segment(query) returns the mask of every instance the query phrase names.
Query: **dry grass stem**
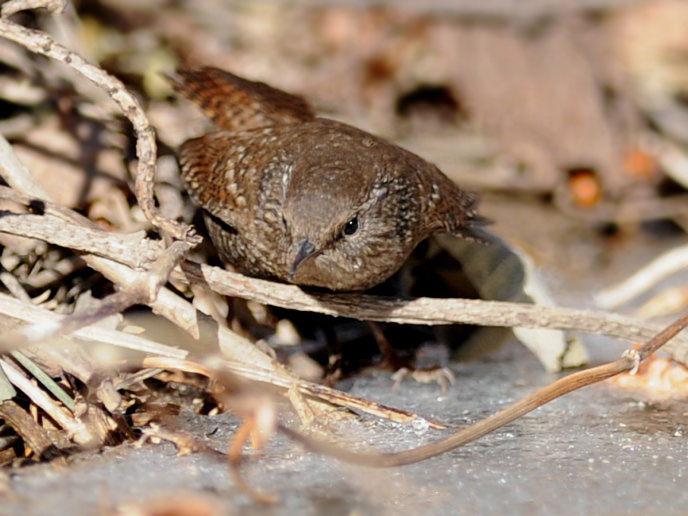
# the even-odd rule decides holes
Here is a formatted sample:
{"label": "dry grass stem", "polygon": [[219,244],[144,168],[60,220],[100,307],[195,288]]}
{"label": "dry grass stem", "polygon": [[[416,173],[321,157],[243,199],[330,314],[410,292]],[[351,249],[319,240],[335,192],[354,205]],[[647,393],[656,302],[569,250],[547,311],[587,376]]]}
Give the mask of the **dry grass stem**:
{"label": "dry grass stem", "polygon": [[17,368],[5,359],[0,359],[0,366],[11,382],[14,385],[28,396],[34,403],[42,409],[61,426],[67,431],[70,437],[76,442],[80,444],[85,444],[91,442],[94,437],[86,425],[77,418],[73,416],[65,409],[52,399],[41,389],[35,385]]}
{"label": "dry grass stem", "polygon": [[[59,327],[61,321],[66,317],[4,295],[0,293],[0,313],[4,316],[34,324],[16,332],[3,335],[2,344],[2,351],[7,351],[30,343],[34,343],[36,334],[44,335],[55,328]],[[133,335],[96,326],[89,326],[73,331],[72,336],[82,341],[113,345],[141,352],[179,358],[183,358],[187,355],[186,351],[170,346],[154,342],[139,336]],[[35,321],[42,321],[40,324]]]}

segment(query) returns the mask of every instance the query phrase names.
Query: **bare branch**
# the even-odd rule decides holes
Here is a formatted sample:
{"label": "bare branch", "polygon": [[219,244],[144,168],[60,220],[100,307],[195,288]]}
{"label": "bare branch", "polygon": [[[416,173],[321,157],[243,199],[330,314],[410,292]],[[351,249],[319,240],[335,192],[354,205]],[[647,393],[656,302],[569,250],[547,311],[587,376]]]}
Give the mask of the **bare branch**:
{"label": "bare branch", "polygon": [[1,13],[0,16],[7,17],[24,10],[29,10],[39,8],[44,8],[54,13],[59,14],[65,11],[67,4],[67,0],[9,0],[2,5]]}
{"label": "bare branch", "polygon": [[286,381],[283,377],[277,376],[271,371],[253,367],[247,367],[245,364],[222,359],[215,362],[211,360],[206,361],[218,367],[211,367],[191,361],[162,357],[146,357],[143,361],[144,367],[152,367],[170,370],[178,370],[197,373],[210,377],[215,377],[214,369],[225,369],[242,378],[281,387],[287,389],[294,388],[303,395],[324,400],[334,405],[362,412],[399,423],[409,423],[420,418],[425,419],[432,428],[443,429],[447,427],[438,421],[430,420],[409,411],[396,409],[368,400],[356,397],[344,392],[319,384],[302,380],[294,381]]}
{"label": "bare branch", "polygon": [[[341,294],[309,293],[296,286],[277,283],[248,277],[206,265],[199,265],[188,261],[181,265],[188,281],[205,283],[217,293],[249,299],[260,303],[298,310],[311,311],[334,316],[341,316],[370,321],[381,321],[412,324],[436,325],[457,323],[487,326],[541,328],[575,330],[589,333],[606,335],[632,341],[649,338],[659,330],[657,325],[611,313],[596,311],[518,303],[464,299],[438,299],[428,298],[404,299],[384,298],[361,294]],[[688,347],[688,338],[676,339],[676,344]],[[175,278],[184,279],[180,276],[172,274]]]}
{"label": "bare branch", "polygon": [[[154,207],[154,179],[157,155],[157,148],[154,129],[150,124],[138,100],[129,92],[121,81],[107,73],[99,67],[90,63],[77,53],[56,42],[52,37],[43,32],[26,28],[3,17],[0,21],[0,36],[20,44],[33,52],[52,58],[69,66],[91,81],[107,93],[133,125],[137,138],[136,148],[139,161],[136,179],[136,194],[138,202],[147,218],[152,224],[171,236],[197,244],[200,240],[191,227],[164,217]],[[46,6],[51,2],[31,2],[32,6]]]}
{"label": "bare branch", "polygon": [[44,410],[59,424],[68,431],[69,435],[78,443],[83,444],[92,441],[94,437],[88,429],[79,419],[72,416],[63,408],[54,401],[41,389],[35,385],[17,368],[5,359],[0,359],[0,366],[10,381],[30,398],[33,402]]}
{"label": "bare branch", "polygon": [[604,308],[615,308],[630,301],[648,290],[662,280],[688,267],[688,246],[682,246],[671,250],[661,255],[620,283],[600,291],[595,297],[595,301]]}
{"label": "bare branch", "polygon": [[147,239],[144,231],[122,235],[111,233],[98,229],[92,229],[68,223],[48,214],[40,215],[22,214],[5,211],[0,211],[0,232],[38,239],[63,247],[77,251],[86,252],[111,259],[131,266],[140,269],[148,265],[158,257],[163,251],[162,242]]}
{"label": "bare branch", "polygon": [[[86,341],[104,343],[148,353],[177,358],[185,358],[187,351],[151,341],[138,336],[94,326],[89,326],[73,332],[73,337]],[[42,320],[42,325],[49,329],[57,327],[65,317],[55,313],[15,299],[0,293],[0,314],[15,319],[31,323]],[[0,351],[9,351],[29,342],[33,342],[36,337],[35,333],[40,333],[47,330],[39,328],[31,330],[27,327],[13,334],[4,334]]]}
{"label": "bare branch", "polygon": [[681,331],[688,326],[688,314],[685,314],[651,338],[640,348],[627,350],[620,359],[597,367],[575,373],[556,381],[472,426],[455,433],[444,439],[405,451],[395,453],[369,454],[355,452],[310,438],[281,425],[281,430],[313,451],[334,456],[346,461],[373,467],[394,467],[419,462],[465,445],[515,420],[543,405],[570,392],[612,377],[620,373],[637,370],[638,364],[660,348]]}

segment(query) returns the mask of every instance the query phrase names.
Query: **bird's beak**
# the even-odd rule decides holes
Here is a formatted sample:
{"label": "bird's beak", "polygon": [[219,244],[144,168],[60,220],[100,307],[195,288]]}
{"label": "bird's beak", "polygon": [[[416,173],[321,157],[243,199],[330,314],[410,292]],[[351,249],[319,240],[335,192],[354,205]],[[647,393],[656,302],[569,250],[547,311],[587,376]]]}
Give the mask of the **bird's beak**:
{"label": "bird's beak", "polygon": [[316,249],[315,245],[307,239],[305,239],[300,243],[300,247],[292,265],[290,272],[288,276],[289,281],[292,280],[298,268],[303,261],[314,253]]}

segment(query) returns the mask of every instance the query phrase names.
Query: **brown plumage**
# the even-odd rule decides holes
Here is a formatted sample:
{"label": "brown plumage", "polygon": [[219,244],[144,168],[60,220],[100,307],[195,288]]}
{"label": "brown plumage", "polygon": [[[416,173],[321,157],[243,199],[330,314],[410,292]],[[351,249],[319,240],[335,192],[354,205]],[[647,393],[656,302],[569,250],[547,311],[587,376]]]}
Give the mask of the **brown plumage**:
{"label": "brown plumage", "polygon": [[261,83],[249,81],[214,68],[181,71],[172,80],[175,89],[199,105],[221,130],[185,142],[178,153],[184,183],[194,202],[203,208],[208,230],[222,260],[246,274],[336,290],[362,290],[378,284],[397,271],[416,245],[434,232],[476,237],[484,220],[475,213],[476,196],[457,187],[438,168],[406,150],[348,125],[316,116],[304,100]]}

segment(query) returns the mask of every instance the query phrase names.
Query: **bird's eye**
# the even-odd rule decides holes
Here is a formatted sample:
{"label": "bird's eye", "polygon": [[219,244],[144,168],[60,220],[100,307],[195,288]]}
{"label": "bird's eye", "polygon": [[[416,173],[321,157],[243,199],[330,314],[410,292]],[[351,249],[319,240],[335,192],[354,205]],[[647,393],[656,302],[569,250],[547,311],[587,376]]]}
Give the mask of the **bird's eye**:
{"label": "bird's eye", "polygon": [[358,219],[356,216],[347,222],[343,230],[343,235],[348,236],[355,234],[358,230]]}

